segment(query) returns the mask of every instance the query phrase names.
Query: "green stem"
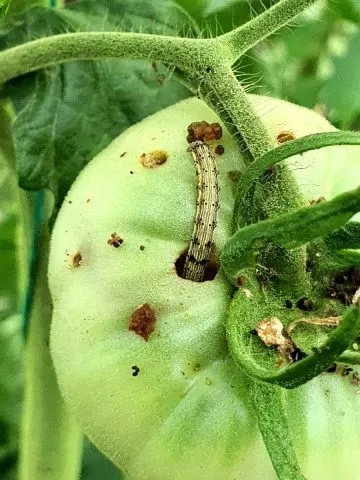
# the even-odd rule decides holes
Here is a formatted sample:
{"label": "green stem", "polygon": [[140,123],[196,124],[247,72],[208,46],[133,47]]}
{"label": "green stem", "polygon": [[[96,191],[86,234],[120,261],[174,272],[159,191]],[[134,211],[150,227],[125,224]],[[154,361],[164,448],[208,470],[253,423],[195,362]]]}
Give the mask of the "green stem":
{"label": "green stem", "polygon": [[267,10],[250,21],[234,30],[219,37],[218,38],[223,44],[227,46],[231,54],[232,64],[242,55],[251,48],[267,37],[272,34],[295,18],[307,8],[318,0],[282,0],[277,3]]}
{"label": "green stem", "polygon": [[151,59],[174,65],[185,71],[194,70],[194,66],[199,62],[199,52],[208,50],[214,40],[189,39],[185,38],[135,33],[95,32],[82,32],[56,35],[29,42],[6,50],[0,53],[0,84],[23,74],[64,62],[78,60],[88,60],[113,58]]}
{"label": "green stem", "polygon": [[271,139],[264,125],[261,120],[256,114],[248,98],[244,89],[235,76],[231,68],[224,65],[220,65],[207,75],[203,82],[209,85],[208,90],[212,91],[217,97],[217,101],[212,103],[216,105],[217,113],[221,116],[225,111],[230,120],[233,125],[244,140],[254,159],[261,157],[276,146],[275,140]]}
{"label": "green stem", "polygon": [[82,438],[78,427],[66,409],[59,391],[49,349],[49,334],[52,311],[50,295],[47,284],[47,263],[49,244],[49,235],[44,225],[39,247],[42,253],[38,267],[29,333],[27,341],[25,359],[25,398],[23,409],[20,467],[20,480],[76,480],[79,476],[81,464]]}
{"label": "green stem", "polygon": [[279,480],[305,480],[298,463],[295,450],[293,444],[286,414],[282,401],[282,393],[280,388],[255,381],[253,381],[250,388],[250,397],[254,405],[260,431],[269,455]]}

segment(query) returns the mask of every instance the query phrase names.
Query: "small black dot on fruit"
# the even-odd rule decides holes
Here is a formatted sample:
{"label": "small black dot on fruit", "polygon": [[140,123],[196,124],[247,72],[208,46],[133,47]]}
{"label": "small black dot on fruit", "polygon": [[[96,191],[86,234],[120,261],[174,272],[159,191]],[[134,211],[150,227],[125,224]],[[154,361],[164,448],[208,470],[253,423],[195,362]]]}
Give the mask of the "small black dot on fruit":
{"label": "small black dot on fruit", "polygon": [[132,376],[136,377],[136,375],[137,377],[140,371],[140,368],[137,366],[135,365],[131,367],[133,371],[132,372]]}
{"label": "small black dot on fruit", "polygon": [[292,302],[290,301],[292,300],[286,300],[285,303],[285,307],[289,309],[291,309],[293,306]]}

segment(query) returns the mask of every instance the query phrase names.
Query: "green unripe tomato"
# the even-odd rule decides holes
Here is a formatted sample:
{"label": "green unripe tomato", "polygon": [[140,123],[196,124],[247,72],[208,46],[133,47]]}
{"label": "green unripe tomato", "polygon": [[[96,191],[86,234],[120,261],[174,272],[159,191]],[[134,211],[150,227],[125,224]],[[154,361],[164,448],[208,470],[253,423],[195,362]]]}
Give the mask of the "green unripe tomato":
{"label": "green unripe tomato", "polygon": [[[51,350],[60,388],[66,402],[90,440],[125,473],[125,478],[133,480],[272,480],[276,476],[261,437],[247,394],[248,380],[230,358],[225,337],[224,320],[232,289],[220,271],[214,279],[198,283],[183,279],[177,274],[176,261],[188,247],[192,233],[197,195],[197,179],[191,154],[187,152],[186,129],[194,121],[219,122],[215,113],[199,100],[193,98],[179,103],[155,114],[124,132],[83,170],[71,189],[59,213],[52,236],[49,277],[54,309],[51,337]],[[301,467],[309,480],[351,480],[358,477],[355,452],[360,448],[360,396],[348,378],[326,373],[295,390],[283,392],[293,438]],[[250,98],[273,138],[284,132],[290,132],[295,137],[335,128],[314,112],[284,102],[263,97]],[[230,234],[235,185],[231,172],[243,169],[243,163],[233,140],[224,127],[220,142],[226,152],[217,158],[220,189],[220,208],[213,241],[219,253]],[[336,147],[306,154],[296,160],[290,160],[308,198],[332,194],[329,171],[346,151],[346,147]],[[155,329],[145,338],[129,328],[139,305],[144,305],[142,312]],[[155,155],[167,160],[154,168],[144,167],[144,154],[160,152]],[[299,170],[299,166],[310,164],[308,170]],[[305,174],[311,179],[310,189],[307,184]]]}

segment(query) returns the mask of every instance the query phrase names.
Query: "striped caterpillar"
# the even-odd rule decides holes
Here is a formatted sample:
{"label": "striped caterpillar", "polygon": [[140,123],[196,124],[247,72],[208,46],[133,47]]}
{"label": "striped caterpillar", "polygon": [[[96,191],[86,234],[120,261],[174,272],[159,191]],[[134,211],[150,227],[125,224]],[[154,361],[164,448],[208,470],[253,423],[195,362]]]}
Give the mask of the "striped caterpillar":
{"label": "striped caterpillar", "polygon": [[219,208],[219,195],[218,172],[214,156],[207,143],[199,140],[190,144],[189,149],[191,151],[196,167],[196,171],[198,178],[198,193],[194,226],[190,244],[185,261],[183,273],[183,278],[197,282],[203,281],[206,267],[209,260],[213,243],[213,234],[216,224],[217,212]]}

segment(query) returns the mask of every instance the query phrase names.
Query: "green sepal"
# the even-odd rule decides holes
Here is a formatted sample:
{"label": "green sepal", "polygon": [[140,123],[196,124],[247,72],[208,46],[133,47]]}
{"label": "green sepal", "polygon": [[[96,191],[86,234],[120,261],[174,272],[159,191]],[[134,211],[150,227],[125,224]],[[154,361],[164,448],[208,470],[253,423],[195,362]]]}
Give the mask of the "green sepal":
{"label": "green sepal", "polygon": [[329,249],[333,250],[354,249],[360,249],[360,222],[349,222],[349,223],[330,234],[325,236],[324,240]]}
{"label": "green sepal", "polygon": [[253,335],[253,330],[257,323],[266,318],[278,316],[286,327],[295,317],[290,317],[293,313],[285,312],[278,300],[274,298],[269,294],[264,295],[255,285],[246,289],[242,288],[235,294],[228,311],[226,327],[229,348],[233,358],[240,368],[244,369],[249,375],[262,381],[290,389],[295,388],[305,383],[321,373],[327,370],[360,334],[360,311],[358,305],[354,305],[347,309],[339,324],[320,346],[314,347],[307,357],[281,368],[276,365],[277,357],[272,347],[267,347],[258,337]]}
{"label": "green sepal", "polygon": [[253,381],[250,387],[250,397],[254,406],[260,432],[274,468],[279,480],[306,480],[300,469],[293,444],[285,410],[282,401],[282,393],[280,388],[270,385],[266,385],[261,382]]}
{"label": "green sepal", "polygon": [[242,269],[255,263],[255,256],[270,243],[290,249],[296,248],[336,230],[343,225],[355,214],[360,210],[360,187],[356,189],[342,194],[329,201],[322,203],[301,208],[294,212],[247,226],[237,231],[226,243],[220,257],[222,267],[231,281],[235,284]]}
{"label": "green sepal", "polygon": [[360,145],[360,134],[353,132],[342,132],[329,132],[310,135],[291,141],[285,143],[267,153],[257,160],[251,163],[244,175],[239,180],[236,195],[233,221],[236,228],[240,227],[242,216],[241,212],[243,204],[246,204],[246,198],[247,194],[257,178],[264,173],[271,167],[293,156],[317,149],[330,146],[347,145]]}

